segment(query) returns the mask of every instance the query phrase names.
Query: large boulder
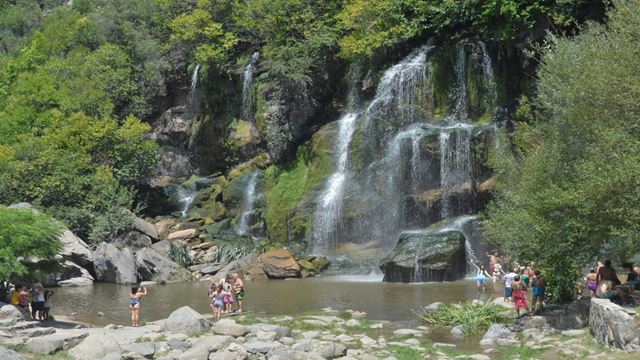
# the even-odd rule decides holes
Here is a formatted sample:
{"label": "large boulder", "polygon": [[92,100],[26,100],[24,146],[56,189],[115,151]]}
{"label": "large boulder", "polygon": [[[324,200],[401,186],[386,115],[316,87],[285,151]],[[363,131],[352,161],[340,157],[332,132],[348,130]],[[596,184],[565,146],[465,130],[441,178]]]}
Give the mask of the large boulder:
{"label": "large boulder", "polygon": [[153,242],[157,242],[159,239],[159,235],[155,225],[150,223],[145,220],[138,217],[134,217],[131,227],[135,230],[149,237]]}
{"label": "large boulder", "polygon": [[249,332],[249,328],[243,325],[237,324],[234,320],[230,319],[222,319],[214,324],[213,329],[214,332],[219,335],[227,335],[235,337],[243,336]]}
{"label": "large boulder", "polygon": [[7,320],[11,323],[14,323],[25,320],[30,320],[24,316],[24,315],[16,306],[12,305],[2,305],[0,308],[0,320]]}
{"label": "large boulder", "polygon": [[122,353],[122,349],[121,347],[114,337],[105,333],[94,333],[87,337],[75,347],[69,351],[69,355],[76,360],[100,359],[108,355],[118,355]]}
{"label": "large boulder", "polygon": [[94,267],[97,281],[124,284],[133,284],[138,282],[138,276],[136,266],[136,260],[132,252],[128,248],[118,250],[114,245],[103,242],[97,246],[94,252]]}
{"label": "large boulder", "polygon": [[380,267],[384,274],[384,282],[405,282],[450,281],[462,278],[466,272],[465,237],[461,232],[453,230],[431,231],[409,231],[401,233],[395,249],[381,261]]}
{"label": "large boulder", "polygon": [[168,281],[171,277],[178,269],[179,265],[171,260],[161,255],[151,248],[144,248],[136,252],[135,256],[139,275],[142,280],[154,280],[164,282]]}
{"label": "large boulder", "polygon": [[5,360],[26,360],[24,357],[15,351],[4,347],[0,346],[0,359]]}
{"label": "large boulder", "polygon": [[59,271],[55,273],[51,273],[44,277],[41,282],[45,286],[74,286],[89,285],[93,284],[94,278],[86,269],[70,261],[65,261],[61,266]]}
{"label": "large boulder", "polygon": [[212,324],[199,313],[187,306],[184,306],[172,312],[168,318],[162,323],[161,331],[184,334],[189,335],[202,332],[209,329]]}
{"label": "large boulder", "polygon": [[607,299],[592,298],[589,313],[589,325],[591,334],[597,341],[606,346],[612,348],[617,348],[626,351],[640,351],[640,318],[638,313],[633,309],[625,308],[613,303]]}
{"label": "large boulder", "polygon": [[87,244],[69,230],[66,230],[58,237],[63,246],[60,255],[65,256],[75,263],[90,271],[93,271],[93,255]]}
{"label": "large boulder", "polygon": [[264,253],[259,256],[259,260],[262,264],[263,271],[266,273],[269,278],[281,278],[300,277],[300,267],[288,250],[284,249],[277,249]]}

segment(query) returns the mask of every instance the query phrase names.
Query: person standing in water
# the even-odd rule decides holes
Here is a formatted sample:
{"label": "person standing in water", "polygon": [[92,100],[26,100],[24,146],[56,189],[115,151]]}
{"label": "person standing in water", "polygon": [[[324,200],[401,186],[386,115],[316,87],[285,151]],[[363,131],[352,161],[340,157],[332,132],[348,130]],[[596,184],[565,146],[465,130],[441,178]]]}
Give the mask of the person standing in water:
{"label": "person standing in water", "polygon": [[233,283],[232,288],[233,288],[234,296],[238,304],[238,312],[241,313],[243,312],[242,306],[242,302],[244,297],[244,285],[243,281],[237,273],[232,274]]}
{"label": "person standing in water", "polygon": [[147,295],[148,291],[147,291],[146,287],[138,287],[134,286],[131,288],[130,301],[130,306],[131,314],[132,326],[135,327],[139,326],[140,314],[141,301],[142,297]]}
{"label": "person standing in water", "polygon": [[491,278],[491,276],[485,269],[483,264],[481,264],[477,269],[476,282],[478,290],[482,289],[482,292],[485,292],[486,280],[487,276]]}

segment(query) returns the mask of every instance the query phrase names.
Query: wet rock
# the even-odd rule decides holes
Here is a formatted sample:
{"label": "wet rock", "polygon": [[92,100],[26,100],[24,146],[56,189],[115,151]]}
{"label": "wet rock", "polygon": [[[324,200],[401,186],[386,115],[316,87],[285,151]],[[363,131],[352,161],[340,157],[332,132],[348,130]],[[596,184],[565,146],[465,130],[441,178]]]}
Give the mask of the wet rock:
{"label": "wet rock", "polygon": [[90,335],[83,340],[76,346],[69,351],[69,355],[75,360],[98,359],[102,358],[108,355],[118,355],[122,353],[122,349],[118,342],[112,336],[105,333],[100,334],[96,333]]}
{"label": "wet rock", "polygon": [[461,232],[452,230],[448,231],[411,231],[401,233],[395,249],[381,261],[380,267],[384,274],[384,281],[392,282],[452,281],[462,278],[466,272],[465,247],[465,238]]}
{"label": "wet rock", "polygon": [[625,309],[607,299],[592,298],[591,301],[589,320],[590,333],[596,340],[607,347],[620,349],[626,351],[636,351],[640,350],[640,323],[634,309]]}
{"label": "wet rock", "polygon": [[151,248],[145,248],[136,252],[135,256],[138,273],[141,279],[146,280],[150,280],[154,279],[158,281],[165,282],[169,280],[175,272],[179,269],[179,265],[171,260],[161,255]]}
{"label": "wet rock", "polygon": [[96,276],[98,281],[122,284],[134,284],[138,282],[138,276],[136,266],[135,258],[129,249],[117,249],[113,244],[103,243],[99,244],[94,252],[95,261],[94,265]]}
{"label": "wet rock", "polygon": [[213,331],[217,334],[222,335],[229,335],[235,337],[243,336],[249,332],[249,328],[243,325],[237,324],[234,320],[230,319],[222,319],[215,323],[213,327]]}
{"label": "wet rock", "polygon": [[459,337],[463,337],[465,335],[464,332],[464,327],[460,325],[457,325],[452,328],[450,332],[453,336]]}
{"label": "wet rock", "polygon": [[5,360],[26,360],[23,356],[19,354],[15,351],[10,349],[8,349],[2,346],[0,346],[0,359]]}
{"label": "wet rock", "polygon": [[515,335],[510,329],[505,326],[501,324],[494,324],[487,330],[479,344],[485,346],[490,346],[496,343],[500,340],[505,340],[503,339],[510,340],[515,339]]}
{"label": "wet rock", "polygon": [[262,268],[269,278],[279,278],[300,277],[300,267],[295,260],[289,251],[285,249],[277,249],[264,253],[259,256],[259,259],[262,264]]}
{"label": "wet rock", "polygon": [[189,335],[205,331],[211,327],[211,323],[199,313],[187,306],[184,306],[171,313],[169,317],[162,323],[161,328],[162,331],[185,334]]}

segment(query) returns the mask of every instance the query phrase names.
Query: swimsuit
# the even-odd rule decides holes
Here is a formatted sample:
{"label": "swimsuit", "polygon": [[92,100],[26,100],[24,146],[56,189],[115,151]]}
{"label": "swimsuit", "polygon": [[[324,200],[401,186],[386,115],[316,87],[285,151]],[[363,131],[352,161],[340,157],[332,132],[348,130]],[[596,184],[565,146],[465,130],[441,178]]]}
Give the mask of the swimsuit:
{"label": "swimsuit", "polygon": [[477,276],[476,277],[476,281],[478,286],[480,285],[484,285],[486,282],[486,276],[480,271],[482,270],[478,270]]}
{"label": "swimsuit", "polygon": [[597,287],[597,281],[593,280],[588,280],[588,286],[589,290],[594,291],[596,291]]}
{"label": "swimsuit", "polygon": [[234,291],[235,298],[239,301],[241,301],[243,299],[244,295],[244,288],[240,288],[240,289]]}
{"label": "swimsuit", "polygon": [[134,297],[130,298],[130,305],[131,307],[135,307],[135,305],[139,305],[141,302],[141,298],[132,298]]}

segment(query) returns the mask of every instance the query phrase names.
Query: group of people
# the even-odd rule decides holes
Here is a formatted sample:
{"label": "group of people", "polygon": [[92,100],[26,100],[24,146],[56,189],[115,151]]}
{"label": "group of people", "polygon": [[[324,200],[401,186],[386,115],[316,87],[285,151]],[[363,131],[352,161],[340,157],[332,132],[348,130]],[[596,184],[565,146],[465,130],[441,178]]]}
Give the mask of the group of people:
{"label": "group of people", "polygon": [[[208,293],[209,298],[213,312],[217,320],[220,320],[222,314],[235,312],[242,313],[242,301],[244,297],[244,283],[240,276],[235,274],[221,278],[218,284],[214,283],[211,284]],[[233,311],[233,305],[236,301],[238,308]]]}
{"label": "group of people", "polygon": [[[476,281],[477,288],[483,292],[486,290],[487,278],[491,278],[494,282],[498,281],[502,277],[504,281],[504,301],[507,303],[512,302],[514,303],[518,317],[523,309],[525,313],[535,314],[538,305],[543,311],[543,303],[545,294],[546,282],[540,271],[531,267],[512,265],[512,268],[505,273],[500,264],[496,262],[497,257],[494,255],[490,255],[490,271],[486,270],[483,264],[477,268]],[[527,298],[527,292],[531,288],[531,308],[529,309]]]}
{"label": "group of people", "polygon": [[34,283],[30,289],[20,284],[15,284],[12,289],[9,284],[3,284],[3,288],[1,300],[16,306],[23,314],[27,318],[40,321],[45,321],[51,319],[50,311],[52,304],[53,291],[45,289],[40,283]]}

